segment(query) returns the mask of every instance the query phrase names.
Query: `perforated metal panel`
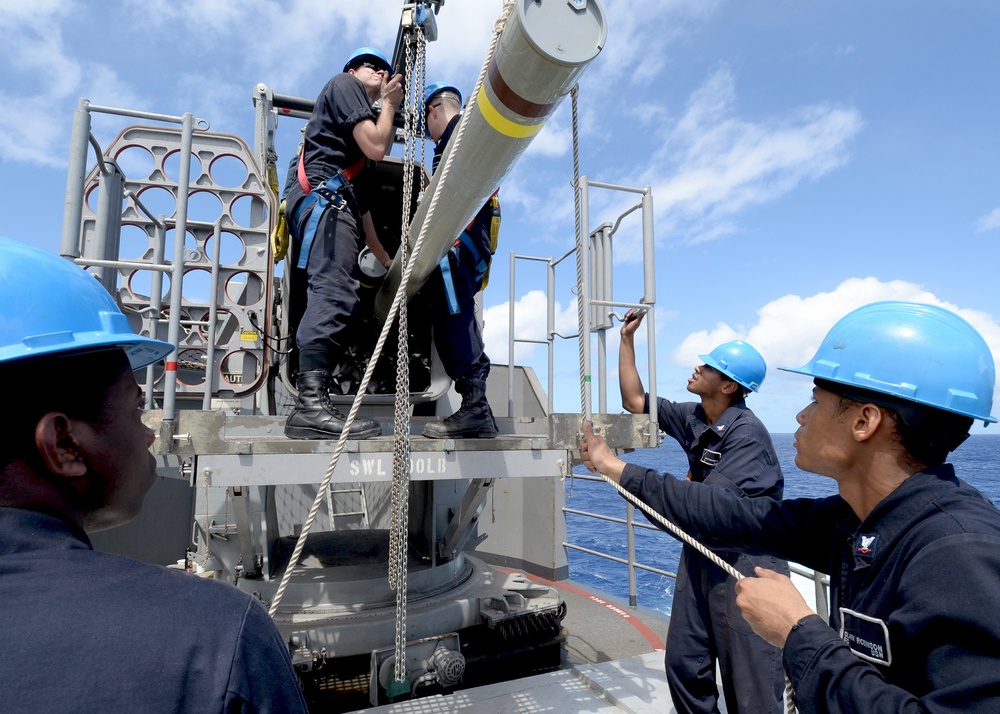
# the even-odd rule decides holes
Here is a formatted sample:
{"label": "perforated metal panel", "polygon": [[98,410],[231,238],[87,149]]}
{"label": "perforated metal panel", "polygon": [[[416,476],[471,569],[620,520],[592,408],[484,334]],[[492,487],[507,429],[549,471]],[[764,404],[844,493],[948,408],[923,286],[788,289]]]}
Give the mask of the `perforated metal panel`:
{"label": "perforated metal panel", "polygon": [[[210,292],[215,221],[221,219],[221,231],[215,349],[210,373],[213,395],[240,398],[262,387],[267,369],[263,331],[269,329],[273,261],[268,251],[273,198],[249,146],[238,136],[206,132],[194,132],[189,183],[182,294],[182,319],[178,361],[178,394],[204,394],[209,343]],[[135,126],[123,130],[105,153],[120,166],[125,178],[125,190],[134,194],[150,213],[166,217],[165,263],[173,259],[180,165],[181,129]],[[166,322],[154,320],[150,308],[156,280],[153,271],[133,268],[118,270],[116,292],[136,331],[166,339]],[[121,217],[120,260],[151,265],[156,259],[156,225],[126,192]],[[99,172],[96,166],[87,177],[82,224],[85,257],[98,255],[95,230]],[[160,318],[168,316],[172,286],[166,274],[162,281]],[[162,371],[155,378],[160,386]]]}

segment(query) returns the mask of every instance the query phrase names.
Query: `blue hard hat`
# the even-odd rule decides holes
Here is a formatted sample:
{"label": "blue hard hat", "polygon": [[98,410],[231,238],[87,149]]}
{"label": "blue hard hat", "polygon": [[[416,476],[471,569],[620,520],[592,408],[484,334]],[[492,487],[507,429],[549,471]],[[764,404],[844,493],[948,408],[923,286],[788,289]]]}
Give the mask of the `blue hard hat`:
{"label": "blue hard hat", "polygon": [[747,389],[757,392],[764,379],[766,372],[766,363],[758,351],[750,345],[740,340],[736,340],[719,345],[706,355],[699,355],[699,359],[709,366],[721,372]]}
{"label": "blue hard hat", "polygon": [[454,92],[457,95],[460,106],[462,102],[462,96],[460,91],[452,85],[442,82],[437,82],[427,86],[424,93],[423,108],[423,112],[421,118],[422,133],[425,138],[432,138],[426,122],[427,116],[427,109],[432,99],[436,96],[446,91]]}
{"label": "blue hard hat", "polygon": [[0,364],[28,358],[118,347],[125,351],[134,370],[162,359],[172,351],[172,346],[168,343],[135,334],[113,298],[95,278],[66,259],[14,240],[0,237]]}
{"label": "blue hard hat", "polygon": [[392,71],[391,65],[385,56],[377,49],[373,47],[362,47],[355,50],[349,57],[342,70],[346,72],[350,69],[357,66],[361,62],[367,60],[377,64],[381,65],[383,69],[391,75]]}
{"label": "blue hard hat", "polygon": [[831,328],[813,358],[804,367],[780,369],[866,390],[988,422],[998,421],[990,414],[995,383],[995,365],[990,349],[980,334],[966,321],[954,313],[933,305],[895,301],[887,301],[870,304],[848,313]]}
{"label": "blue hard hat", "polygon": [[452,85],[442,82],[437,82],[427,86],[425,90],[423,105],[425,109],[432,99],[441,92],[448,91],[454,92],[458,97],[459,104],[462,104],[462,96],[460,91]]}

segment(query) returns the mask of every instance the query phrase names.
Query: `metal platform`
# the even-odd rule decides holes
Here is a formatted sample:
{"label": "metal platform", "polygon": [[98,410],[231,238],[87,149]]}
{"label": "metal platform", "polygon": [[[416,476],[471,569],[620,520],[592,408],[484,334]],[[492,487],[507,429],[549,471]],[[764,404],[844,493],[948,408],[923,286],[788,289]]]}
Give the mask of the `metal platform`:
{"label": "metal platform", "polygon": [[[165,471],[177,467],[191,477],[193,467],[198,469],[197,480],[200,484],[208,473],[211,486],[278,485],[320,482],[337,447],[337,440],[290,440],[283,435],[285,416],[238,416],[215,411],[179,411],[176,422],[163,422],[161,412],[147,412],[146,421],[158,434],[153,449]],[[425,480],[566,477],[578,446],[579,414],[554,414],[544,418],[518,417],[497,419],[500,434],[495,439],[429,439],[418,435],[430,418],[417,416],[411,420],[409,445],[412,480]],[[391,481],[393,458],[393,423],[383,422],[383,436],[357,441],[348,441],[333,473],[334,483]],[[596,422],[614,449],[627,450],[645,447],[647,417],[630,415],[603,415]],[[290,468],[289,456],[294,456],[294,468]]]}

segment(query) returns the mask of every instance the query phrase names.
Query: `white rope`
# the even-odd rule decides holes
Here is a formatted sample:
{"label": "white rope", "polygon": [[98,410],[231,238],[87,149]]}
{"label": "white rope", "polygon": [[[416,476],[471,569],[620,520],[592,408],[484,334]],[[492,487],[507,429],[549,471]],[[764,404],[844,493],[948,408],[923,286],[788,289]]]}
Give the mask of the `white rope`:
{"label": "white rope", "polygon": [[[709,549],[601,472],[601,478],[616,488],[623,497],[685,543],[689,545],[738,581],[746,577]],[[578,122],[578,101],[579,85],[575,84],[571,91],[572,108],[573,162],[573,179],[571,184],[574,188],[575,222],[577,241],[577,286],[583,286],[583,269],[582,252],[585,247],[583,242],[588,238],[582,235],[583,218],[579,184],[579,145]],[[578,293],[578,319],[580,327],[580,346],[579,355],[581,375],[588,374],[583,339],[589,339],[589,332],[585,331],[586,319],[583,295]],[[797,714],[797,707],[794,701],[794,691],[786,672],[784,697],[786,714]],[[581,378],[581,408],[586,410],[587,400],[587,391],[590,387],[590,383]],[[585,414],[584,419],[591,419],[591,414]]]}
{"label": "white rope", "polygon": [[[625,499],[640,509],[653,520],[664,527],[678,538],[704,556],[738,581],[746,577],[731,565],[679,527],[654,510],[647,504],[603,473],[599,473],[602,479],[613,486]],[[784,699],[786,714],[797,714],[797,707],[794,700],[794,691],[787,673],[785,673],[785,682]]]}
{"label": "white rope", "polygon": [[652,508],[606,475],[601,472],[600,477],[616,488],[621,495],[634,505],[685,543],[703,555],[738,581],[744,578],[745,576],[716,554]]}
{"label": "white rope", "polygon": [[[577,286],[583,287],[583,254],[586,238],[583,234],[582,200],[580,194],[578,111],[579,84],[575,84],[571,91],[572,111],[573,159],[573,179],[571,184],[574,188],[575,225],[577,246],[576,255],[576,272]],[[579,363],[580,375],[589,374],[584,340],[589,340],[588,323],[586,319],[584,297],[579,289],[577,297],[578,324],[580,336],[579,347]],[[581,377],[580,383],[581,393],[581,411],[589,412],[588,391],[592,385]],[[585,413],[583,418],[590,419],[592,415]]]}

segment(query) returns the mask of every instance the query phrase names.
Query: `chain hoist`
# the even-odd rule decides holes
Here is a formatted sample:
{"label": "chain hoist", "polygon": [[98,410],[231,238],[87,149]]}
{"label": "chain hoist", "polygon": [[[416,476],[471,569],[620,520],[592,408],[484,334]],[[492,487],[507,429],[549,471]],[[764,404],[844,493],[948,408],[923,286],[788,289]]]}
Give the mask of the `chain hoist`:
{"label": "chain hoist", "polygon": [[[404,300],[399,308],[398,323],[396,400],[394,418],[393,462],[390,525],[389,586],[396,590],[396,623],[393,680],[396,686],[389,685],[393,692],[406,682],[406,624],[408,533],[408,501],[410,477],[410,458],[409,439],[410,425],[408,311]],[[396,258],[404,266],[409,258],[408,233],[412,204],[416,147],[419,143],[423,160],[423,134],[422,105],[425,80],[426,39],[421,26],[415,26],[405,48],[405,74],[408,84],[403,107],[405,146],[403,166],[403,196],[401,222],[401,244]]]}

